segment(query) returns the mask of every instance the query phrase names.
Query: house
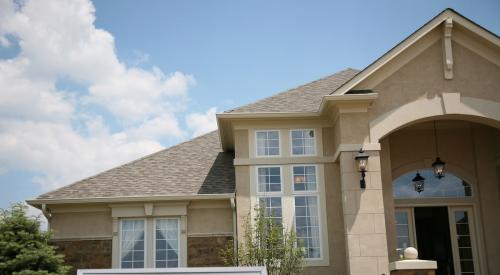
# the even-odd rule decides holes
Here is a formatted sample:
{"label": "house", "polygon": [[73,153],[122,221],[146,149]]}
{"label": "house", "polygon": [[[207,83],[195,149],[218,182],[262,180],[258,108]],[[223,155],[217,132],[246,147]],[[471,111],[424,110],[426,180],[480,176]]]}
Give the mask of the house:
{"label": "house", "polygon": [[114,268],[216,266],[221,264],[217,251],[228,243],[241,241],[244,220],[254,206],[260,203],[273,210],[273,218],[296,230],[307,257],[304,274],[389,274],[389,263],[398,260],[403,248],[416,246],[422,259],[436,259],[438,266],[437,274],[500,274],[500,94],[500,38],[451,9],[446,9],[362,71],[348,69],[293,89],[217,115],[218,130],[45,194],[27,202],[43,210],[54,233],[53,241],[66,255],[67,261],[78,268]]}

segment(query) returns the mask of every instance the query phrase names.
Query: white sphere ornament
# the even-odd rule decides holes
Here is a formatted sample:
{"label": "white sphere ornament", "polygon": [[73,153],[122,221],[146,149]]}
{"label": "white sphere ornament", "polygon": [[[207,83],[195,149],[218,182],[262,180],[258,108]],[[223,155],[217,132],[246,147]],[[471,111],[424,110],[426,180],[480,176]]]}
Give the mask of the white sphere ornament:
{"label": "white sphere ornament", "polygon": [[415,260],[418,259],[418,250],[413,247],[407,247],[404,251],[404,255],[405,259],[411,260]]}

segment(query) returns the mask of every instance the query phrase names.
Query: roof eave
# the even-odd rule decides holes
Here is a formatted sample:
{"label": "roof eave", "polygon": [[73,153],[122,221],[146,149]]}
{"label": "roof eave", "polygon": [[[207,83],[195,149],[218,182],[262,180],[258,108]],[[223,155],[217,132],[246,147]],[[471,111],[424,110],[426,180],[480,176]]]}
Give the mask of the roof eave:
{"label": "roof eave", "polygon": [[197,200],[230,199],[235,197],[235,193],[225,193],[223,194],[204,194],[184,195],[162,196],[133,196],[111,197],[76,198],[54,199],[35,199],[25,201],[31,206],[39,208],[43,205],[64,204],[76,204],[99,203],[110,203],[133,202],[169,201]]}

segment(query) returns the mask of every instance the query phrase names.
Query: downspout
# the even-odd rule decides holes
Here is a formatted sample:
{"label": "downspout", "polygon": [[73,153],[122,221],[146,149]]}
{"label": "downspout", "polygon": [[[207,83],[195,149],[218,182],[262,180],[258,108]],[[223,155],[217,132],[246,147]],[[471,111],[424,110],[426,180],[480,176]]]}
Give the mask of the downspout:
{"label": "downspout", "polygon": [[[237,258],[238,248],[238,235],[237,220],[236,205],[235,198],[230,198],[231,205],[233,217],[233,250],[234,256],[236,260],[237,262],[238,257]],[[237,266],[239,264],[236,262]]]}
{"label": "downspout", "polygon": [[47,231],[50,231],[50,228],[51,214],[46,204],[42,204],[41,207],[41,209],[42,213],[47,220]]}

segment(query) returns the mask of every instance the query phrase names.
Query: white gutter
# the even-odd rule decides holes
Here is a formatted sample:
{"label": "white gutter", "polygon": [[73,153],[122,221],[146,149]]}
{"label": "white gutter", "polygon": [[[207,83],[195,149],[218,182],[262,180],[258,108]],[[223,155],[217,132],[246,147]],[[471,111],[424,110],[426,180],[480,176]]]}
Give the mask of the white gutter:
{"label": "white gutter", "polygon": [[205,194],[191,195],[169,196],[132,196],[110,197],[79,198],[55,199],[41,199],[27,200],[26,202],[34,207],[51,204],[67,204],[90,203],[101,203],[124,202],[136,202],[159,201],[168,201],[191,200],[221,199],[230,199],[235,197],[234,193],[226,193],[224,194]]}

